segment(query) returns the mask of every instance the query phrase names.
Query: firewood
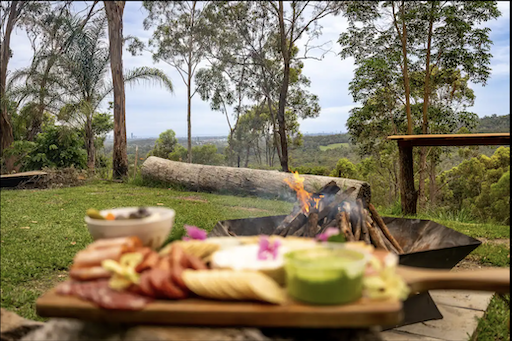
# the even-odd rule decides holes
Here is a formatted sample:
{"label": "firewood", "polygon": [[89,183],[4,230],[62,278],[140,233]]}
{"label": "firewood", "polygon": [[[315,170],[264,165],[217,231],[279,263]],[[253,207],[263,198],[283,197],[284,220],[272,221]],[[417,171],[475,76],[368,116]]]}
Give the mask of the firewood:
{"label": "firewood", "polygon": [[311,238],[315,237],[318,231],[317,229],[318,223],[317,225],[318,219],[318,212],[316,209],[312,209],[309,214],[308,219],[305,230],[306,237],[310,237]]}
{"label": "firewood", "polygon": [[286,235],[285,232],[289,227],[291,223],[297,219],[301,219],[301,215],[305,217],[302,212],[302,208],[297,205],[293,208],[292,213],[291,213],[287,216],[284,219],[276,228],[274,231],[274,234],[279,235]]}
{"label": "firewood", "polygon": [[384,243],[384,244],[388,250],[398,255],[399,253],[398,251],[392,244],[384,235],[381,229],[374,223],[374,226],[379,234]]}
{"label": "firewood", "polygon": [[370,236],[374,246],[378,249],[381,249],[388,250],[385,245],[384,242],[378,233],[377,230],[369,220],[367,220],[366,223]]}
{"label": "firewood", "polygon": [[385,236],[391,243],[399,253],[404,253],[403,249],[401,247],[394,237],[391,234],[389,230],[380,216],[374,206],[370,203],[368,207],[373,218],[376,223],[380,228],[384,234]]}
{"label": "firewood", "polygon": [[329,213],[334,212],[339,205],[349,197],[351,193],[355,191],[356,187],[350,187],[345,191],[341,193],[339,192],[334,196],[334,200],[328,205],[323,209],[319,211],[318,218],[319,221],[323,219],[329,215]]}
{"label": "firewood", "polygon": [[348,224],[347,215],[346,217],[346,212],[342,211],[343,212],[339,212],[336,216],[336,219],[338,226],[340,230],[344,235],[347,241],[355,241],[354,237],[350,228]]}
{"label": "firewood", "polygon": [[350,222],[352,227],[355,240],[357,241],[361,240],[361,219],[362,215],[357,204],[357,203],[354,205],[347,205],[350,207],[351,211]]}
{"label": "firewood", "polygon": [[321,226],[318,233],[324,233],[327,228],[333,227],[337,227],[337,224],[335,219],[331,220],[328,223]]}
{"label": "firewood", "polygon": [[361,230],[361,239],[366,243],[370,245],[371,243],[370,234],[369,236],[369,231],[366,224],[366,215],[367,215],[366,211],[363,206],[362,201],[361,199],[357,199],[356,204],[357,202],[358,209],[360,213],[360,218],[361,218],[360,222]]}

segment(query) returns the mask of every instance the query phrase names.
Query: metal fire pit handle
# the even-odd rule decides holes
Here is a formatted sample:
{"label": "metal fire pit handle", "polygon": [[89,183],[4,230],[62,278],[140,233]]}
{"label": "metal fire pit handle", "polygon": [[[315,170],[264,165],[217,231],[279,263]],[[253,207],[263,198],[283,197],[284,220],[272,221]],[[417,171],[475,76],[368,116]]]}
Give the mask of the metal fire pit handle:
{"label": "metal fire pit handle", "polygon": [[409,286],[412,293],[425,292],[429,290],[443,289],[487,291],[501,293],[510,293],[510,268],[488,269],[455,272],[447,270],[441,270],[423,269],[405,266],[398,266],[397,272],[405,281]]}

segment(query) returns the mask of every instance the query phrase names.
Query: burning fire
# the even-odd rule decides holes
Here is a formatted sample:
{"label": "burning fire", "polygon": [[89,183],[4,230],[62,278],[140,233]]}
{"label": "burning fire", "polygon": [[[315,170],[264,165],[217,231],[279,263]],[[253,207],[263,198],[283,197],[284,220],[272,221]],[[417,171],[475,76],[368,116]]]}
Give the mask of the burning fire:
{"label": "burning fire", "polygon": [[291,182],[288,178],[283,180],[289,185],[289,187],[295,191],[300,204],[302,209],[305,214],[309,214],[311,207],[312,202],[314,202],[314,208],[318,209],[320,200],[323,196],[321,195],[317,198],[313,198],[312,194],[308,192],[304,189],[304,182],[305,178],[300,176],[298,172],[294,172],[293,179]]}

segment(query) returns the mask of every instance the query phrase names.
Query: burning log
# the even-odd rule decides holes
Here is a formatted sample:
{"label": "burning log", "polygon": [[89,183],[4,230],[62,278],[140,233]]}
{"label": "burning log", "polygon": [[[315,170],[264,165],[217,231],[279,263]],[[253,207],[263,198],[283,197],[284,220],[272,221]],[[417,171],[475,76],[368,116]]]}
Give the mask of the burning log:
{"label": "burning log", "polygon": [[347,241],[355,241],[354,235],[353,235],[348,221],[346,211],[341,211],[343,212],[339,212],[336,216],[336,221],[339,228],[343,234],[344,234]]}
{"label": "burning log", "polygon": [[307,225],[306,224],[307,227],[304,232],[306,232],[306,236],[312,238],[314,238],[318,232],[317,225],[318,227],[318,210],[314,208],[309,212],[309,213]]}
{"label": "burning log", "polygon": [[373,222],[371,218],[367,215],[366,225],[368,229],[370,236],[370,238],[373,244],[378,249],[383,249],[388,251],[388,250],[385,245],[383,240],[379,234],[376,227],[372,224]]}
{"label": "burning log", "polygon": [[399,253],[403,253],[403,250],[399,244],[396,240],[391,234],[389,230],[378,213],[374,206],[370,203],[368,206],[374,220],[380,228],[386,237],[391,243],[394,247],[395,249],[399,251]]}
{"label": "burning log", "polygon": [[[351,194],[355,191],[355,187],[350,187],[352,188],[349,188],[345,191],[341,193],[338,192],[334,197],[333,201],[322,210],[319,213],[319,218],[318,216],[319,221],[329,216],[330,212],[332,214],[336,214],[338,210],[337,209],[340,204],[344,201],[348,199]],[[334,217],[330,219],[325,219],[329,221],[333,219]]]}
{"label": "burning log", "polygon": [[276,229],[275,228],[274,234],[284,236],[288,233],[291,227],[292,223],[293,223],[297,220],[299,221],[298,223],[302,222],[303,223],[299,225],[302,225],[306,219],[306,216],[302,213],[302,208],[298,206],[294,206],[292,213],[285,217],[285,219],[280,223]]}
{"label": "burning log", "polygon": [[361,233],[361,237],[364,242],[371,245],[371,241],[368,228],[366,224],[366,211],[363,206],[362,200],[358,199],[356,202],[358,207],[358,211],[360,212],[360,217]]}

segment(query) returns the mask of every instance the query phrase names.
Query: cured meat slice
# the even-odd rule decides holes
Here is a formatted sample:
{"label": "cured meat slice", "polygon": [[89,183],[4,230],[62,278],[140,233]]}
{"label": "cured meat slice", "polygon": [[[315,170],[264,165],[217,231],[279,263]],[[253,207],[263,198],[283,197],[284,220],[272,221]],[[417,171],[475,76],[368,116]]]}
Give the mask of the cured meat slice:
{"label": "cured meat slice", "polygon": [[145,270],[153,268],[157,265],[160,260],[159,254],[151,250],[151,252],[147,254],[143,260],[135,269],[135,271],[140,273],[144,271]]}
{"label": "cured meat slice", "polygon": [[70,295],[78,297],[84,300],[89,301],[104,309],[123,310],[140,310],[148,303],[152,301],[151,298],[124,291],[122,292],[114,290],[108,287],[108,281],[104,280],[97,280],[99,281],[79,282],[68,281],[63,283],[57,287],[57,293],[64,295]]}
{"label": "cured meat slice", "polygon": [[110,278],[112,274],[109,270],[107,270],[100,266],[86,267],[79,267],[73,266],[70,270],[69,274],[72,279],[80,281],[85,281],[101,279]]}
{"label": "cured meat slice", "polygon": [[106,309],[119,310],[139,310],[143,309],[146,305],[152,301],[152,299],[137,295],[127,292],[121,292],[113,290],[107,287],[108,288],[100,288],[98,291],[98,295],[99,299],[93,303],[95,303],[102,308]]}
{"label": "cured meat slice", "polygon": [[108,248],[118,246],[126,246],[130,250],[134,250],[134,249],[142,247],[142,242],[139,237],[135,236],[131,236],[129,237],[122,237],[106,239],[100,239],[88,245],[86,249],[97,249]]}
{"label": "cured meat slice", "polygon": [[149,277],[150,277],[149,281],[158,298],[179,299],[186,298],[187,294],[172,282],[170,270],[162,270],[158,268],[150,270]]}
{"label": "cured meat slice", "polygon": [[188,267],[188,260],[182,248],[177,245],[174,245],[169,255],[171,264],[171,278],[173,282],[181,288],[185,290],[187,289],[187,287],[182,279],[182,273],[184,268]]}
{"label": "cured meat slice", "polygon": [[145,296],[152,297],[156,297],[156,293],[152,286],[150,282],[150,274],[151,270],[147,270],[147,271],[142,272],[140,276],[140,280],[139,285],[140,289]]}
{"label": "cured meat slice", "polygon": [[185,252],[185,257],[187,261],[187,264],[185,268],[190,268],[196,270],[207,270],[208,268],[204,262],[199,258],[191,254],[186,254]]}
{"label": "cured meat slice", "polygon": [[127,247],[123,245],[118,245],[107,248],[95,249],[87,249],[80,251],[75,255],[74,260],[74,267],[87,267],[100,266],[103,260],[110,259],[118,261],[124,252],[128,251]]}

